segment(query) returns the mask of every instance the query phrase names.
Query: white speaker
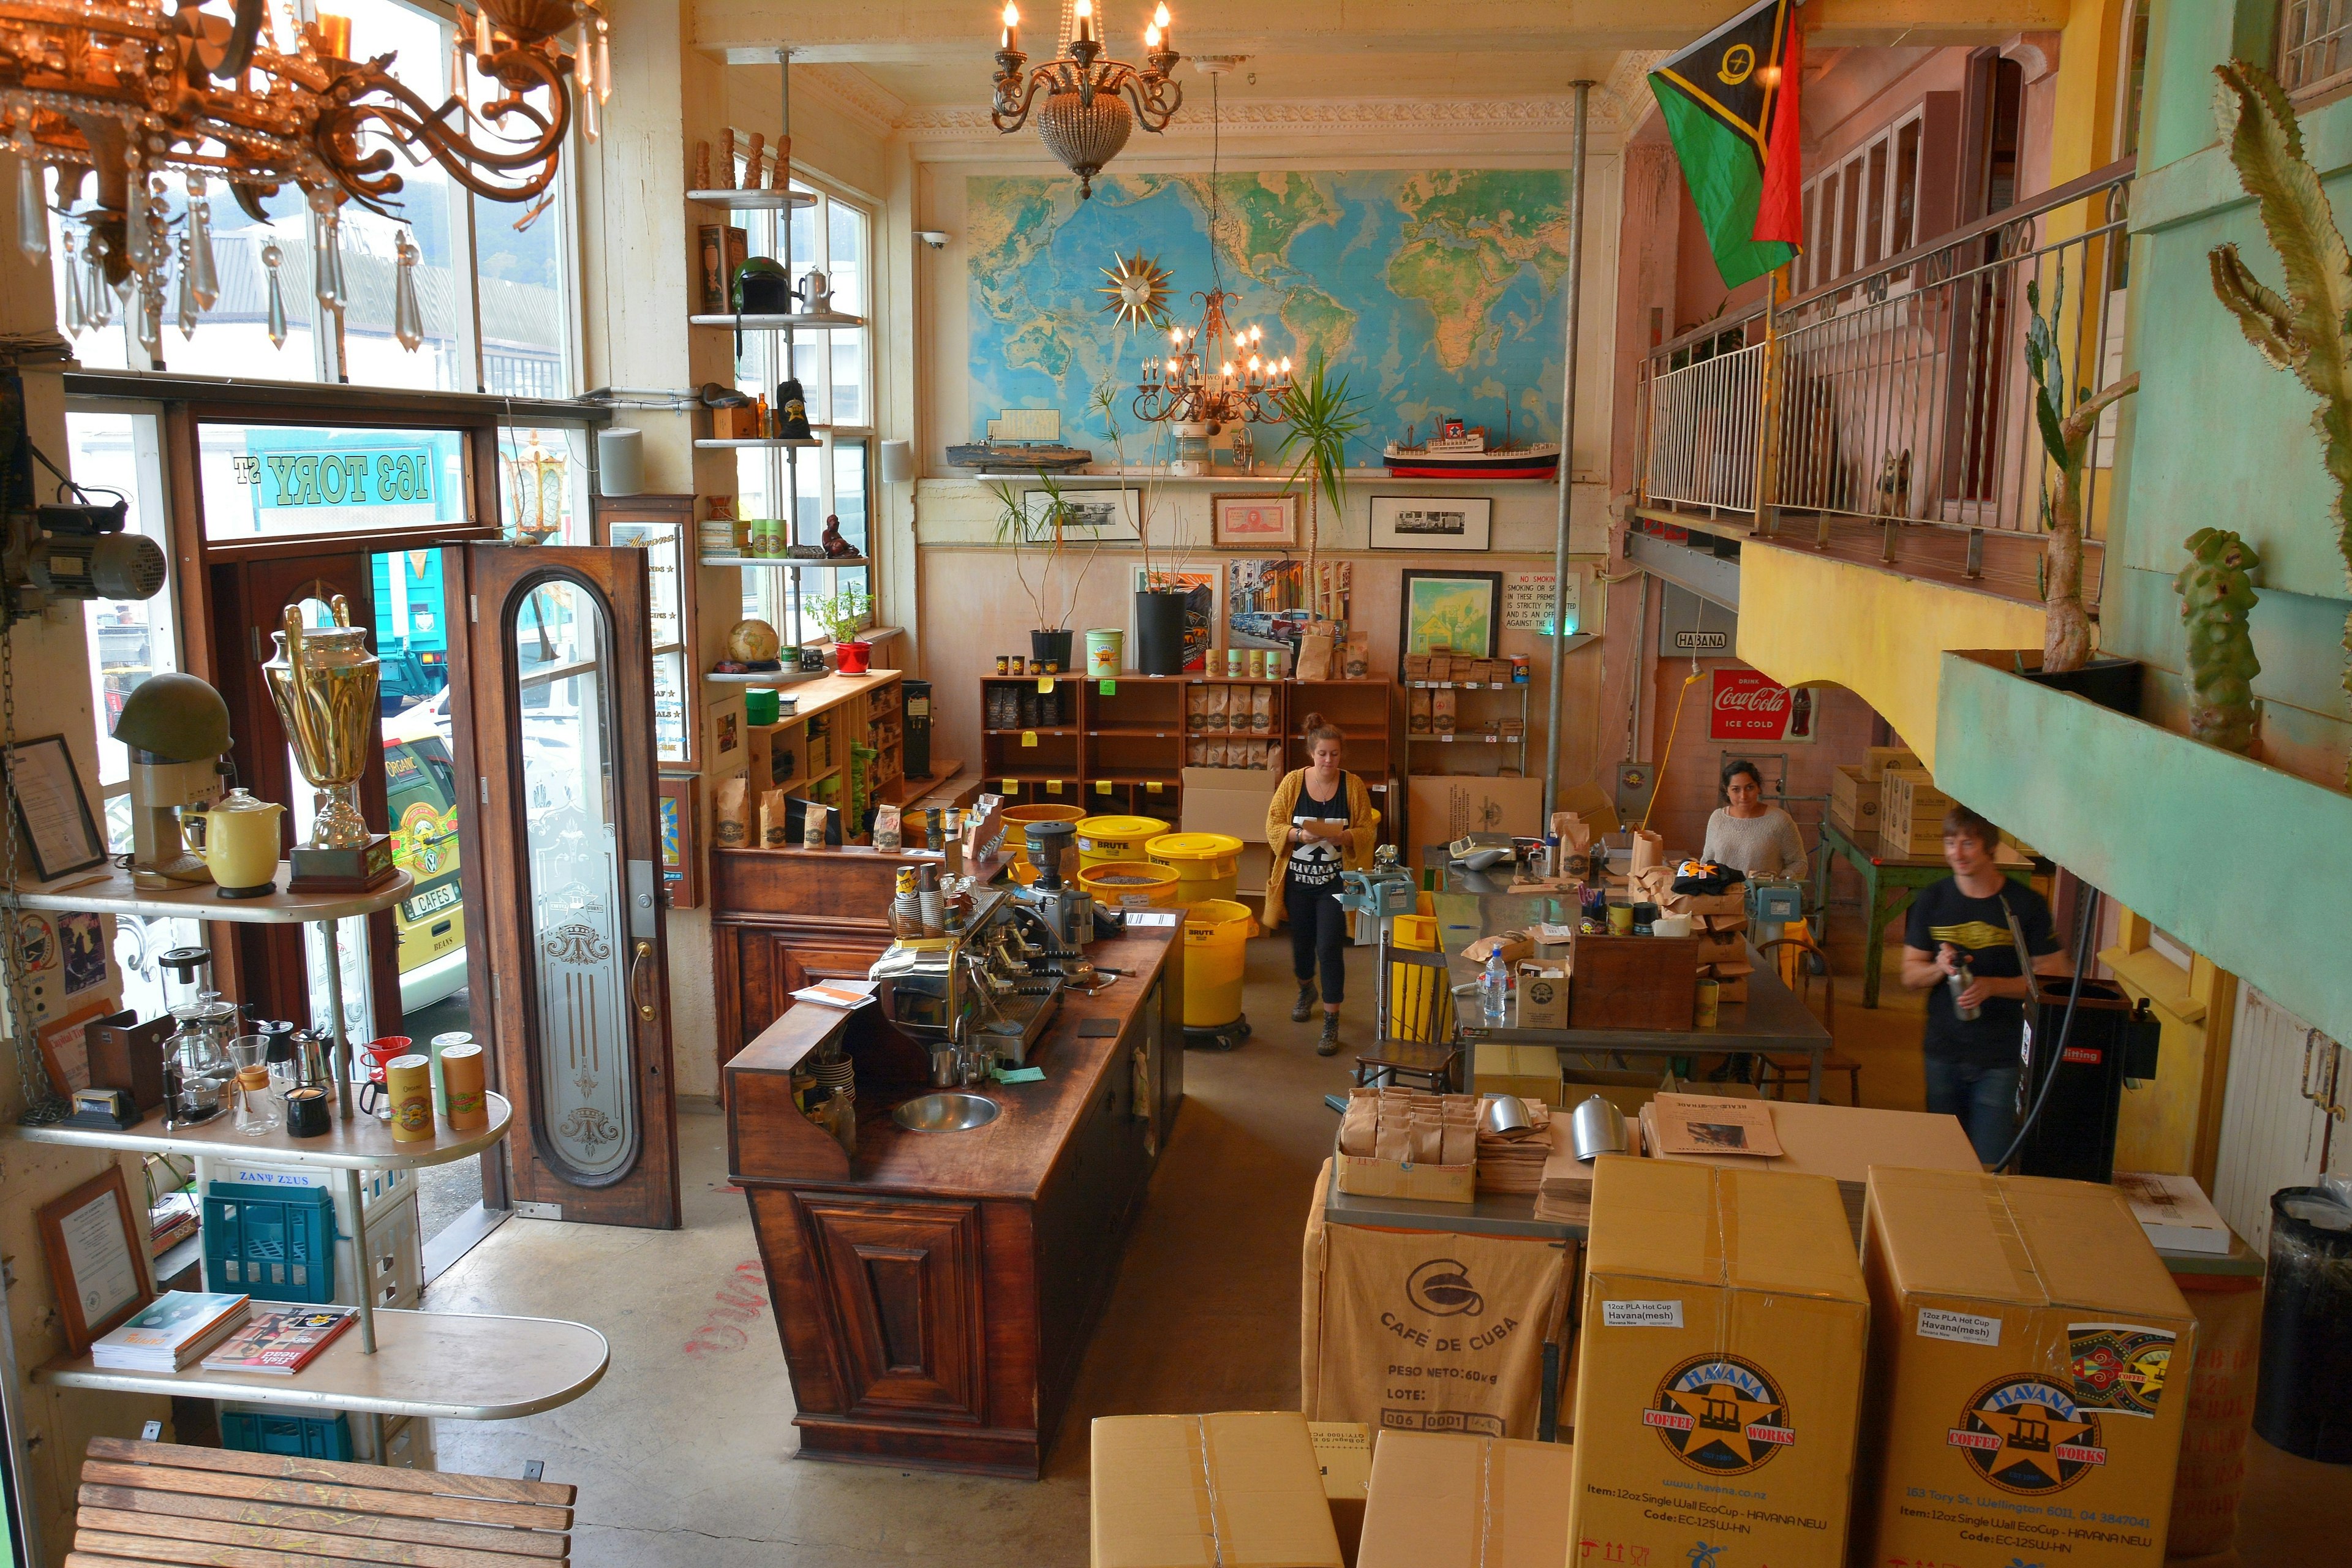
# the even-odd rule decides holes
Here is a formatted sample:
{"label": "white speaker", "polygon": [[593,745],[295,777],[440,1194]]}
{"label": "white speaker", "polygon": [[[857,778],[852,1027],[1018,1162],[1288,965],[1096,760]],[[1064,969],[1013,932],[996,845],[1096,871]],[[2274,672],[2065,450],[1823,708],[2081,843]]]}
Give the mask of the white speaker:
{"label": "white speaker", "polygon": [[642,431],[635,428],[612,428],[597,432],[600,495],[610,498],[634,496],[644,491],[644,454]]}
{"label": "white speaker", "polygon": [[909,440],[884,440],[880,447],[881,479],[887,483],[902,483],[916,479],[916,468]]}

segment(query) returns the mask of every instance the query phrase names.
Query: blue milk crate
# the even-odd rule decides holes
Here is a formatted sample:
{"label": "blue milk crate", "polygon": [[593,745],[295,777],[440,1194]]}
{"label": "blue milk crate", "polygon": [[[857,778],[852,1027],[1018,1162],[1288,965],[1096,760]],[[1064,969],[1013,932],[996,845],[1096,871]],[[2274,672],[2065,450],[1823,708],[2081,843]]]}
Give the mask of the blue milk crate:
{"label": "blue milk crate", "polygon": [[229,1449],[318,1459],[352,1461],[354,1452],[348,1419],[342,1413],[326,1416],[296,1415],[271,1411],[231,1411],[220,1414],[220,1429],[224,1447]]}
{"label": "blue milk crate", "polygon": [[202,1230],[206,1289],[285,1302],[326,1303],[334,1300],[335,1214],[332,1194],[324,1188],[286,1187],[215,1180],[209,1183],[204,1201]]}

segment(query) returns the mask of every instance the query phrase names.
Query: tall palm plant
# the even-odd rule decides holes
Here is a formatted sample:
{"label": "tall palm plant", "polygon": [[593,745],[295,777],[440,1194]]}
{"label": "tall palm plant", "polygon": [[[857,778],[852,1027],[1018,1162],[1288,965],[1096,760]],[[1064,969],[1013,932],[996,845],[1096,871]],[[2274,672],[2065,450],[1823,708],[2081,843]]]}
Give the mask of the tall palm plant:
{"label": "tall palm plant", "polygon": [[1351,395],[1346,376],[1333,374],[1320,350],[1304,380],[1294,380],[1274,398],[1277,414],[1286,426],[1277,447],[1277,458],[1292,463],[1286,483],[1295,488],[1305,481],[1309,506],[1306,587],[1311,597],[1319,537],[1319,500],[1328,499],[1339,517],[1345,504],[1347,442],[1367,426],[1360,411],[1362,400]]}

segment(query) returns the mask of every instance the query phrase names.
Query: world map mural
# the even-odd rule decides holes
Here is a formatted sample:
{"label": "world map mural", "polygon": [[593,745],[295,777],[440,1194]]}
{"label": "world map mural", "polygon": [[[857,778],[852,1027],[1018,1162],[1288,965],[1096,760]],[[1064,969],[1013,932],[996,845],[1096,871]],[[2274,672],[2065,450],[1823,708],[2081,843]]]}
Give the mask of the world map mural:
{"label": "world map mural", "polygon": [[[1568,266],[1568,174],[1550,169],[1223,174],[1218,180],[1215,247],[1235,327],[1262,323],[1267,348],[1302,372],[1321,350],[1360,398],[1368,426],[1348,453],[1350,465],[1375,466],[1384,444],[1447,416],[1468,421],[1523,439],[1558,439],[1562,341],[1560,285]],[[1167,309],[1176,324],[1198,324],[1197,293],[1212,289],[1210,178],[1204,174],[1122,174],[1097,178],[1089,202],[1067,176],[968,176],[966,184],[972,440],[1005,407],[1060,410],[1064,440],[1114,457],[1091,392],[1108,376],[1125,387],[1118,405],[1131,462],[1149,461],[1150,437],[1128,409],[1143,359],[1166,340],[1116,326],[1098,290],[1115,257],[1143,253],[1171,271]]]}

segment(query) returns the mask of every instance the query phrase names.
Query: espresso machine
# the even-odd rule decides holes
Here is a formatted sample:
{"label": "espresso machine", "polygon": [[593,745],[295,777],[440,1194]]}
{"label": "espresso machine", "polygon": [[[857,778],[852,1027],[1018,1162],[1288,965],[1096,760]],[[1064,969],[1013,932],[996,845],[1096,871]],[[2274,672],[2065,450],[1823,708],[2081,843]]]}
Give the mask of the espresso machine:
{"label": "espresso machine", "polygon": [[1037,911],[1000,889],[977,891],[973,910],[961,932],[896,942],[868,971],[882,1014],[899,1031],[937,1048],[954,1046],[1021,1065],[1058,1007],[1064,986],[1063,966],[1076,956],[1054,941]]}

